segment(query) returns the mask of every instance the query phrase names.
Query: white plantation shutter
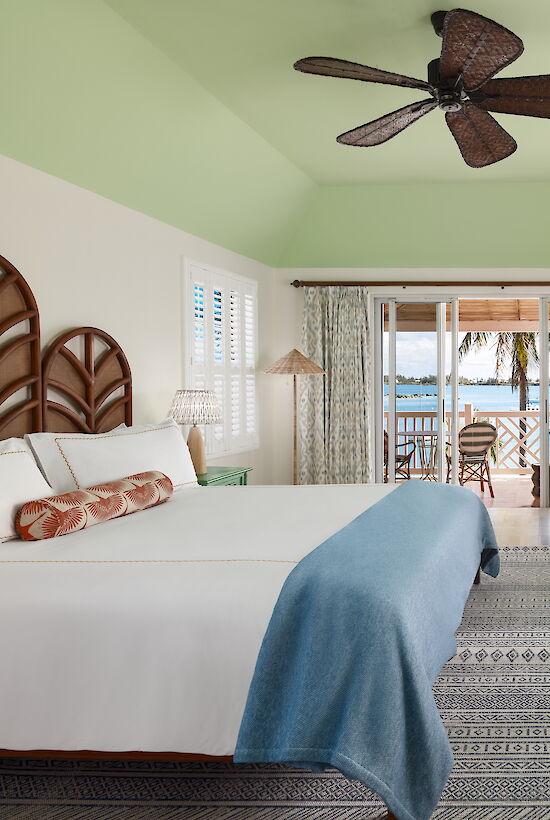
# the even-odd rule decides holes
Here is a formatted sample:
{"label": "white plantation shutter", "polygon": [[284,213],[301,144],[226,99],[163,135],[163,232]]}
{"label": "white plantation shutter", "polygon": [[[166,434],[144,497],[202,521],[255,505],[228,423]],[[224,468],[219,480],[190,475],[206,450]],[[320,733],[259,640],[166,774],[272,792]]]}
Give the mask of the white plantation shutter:
{"label": "white plantation shutter", "polygon": [[257,284],[253,281],[190,264],[190,287],[192,314],[190,347],[191,383],[192,388],[205,388],[214,390],[221,408],[222,420],[218,425],[208,425],[204,430],[207,452],[212,457],[255,448],[259,445],[255,369],[257,350]]}

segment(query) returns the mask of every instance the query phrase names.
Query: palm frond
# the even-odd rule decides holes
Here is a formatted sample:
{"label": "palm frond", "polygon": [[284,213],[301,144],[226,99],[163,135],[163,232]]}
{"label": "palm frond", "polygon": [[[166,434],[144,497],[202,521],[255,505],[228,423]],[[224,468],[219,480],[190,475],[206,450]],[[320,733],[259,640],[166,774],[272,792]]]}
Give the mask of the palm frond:
{"label": "palm frond", "polygon": [[475,331],[466,333],[459,347],[459,361],[461,361],[473,350],[480,349],[488,345],[493,335],[493,332],[480,331]]}
{"label": "palm frond", "polygon": [[538,334],[533,332],[517,332],[507,331],[491,332],[476,331],[466,333],[459,348],[459,362],[472,351],[486,346],[494,338],[495,358],[495,374],[498,380],[503,369],[510,368],[511,372],[511,386],[513,391],[520,389],[520,409],[528,400],[528,373],[539,364],[539,358],[537,346]]}

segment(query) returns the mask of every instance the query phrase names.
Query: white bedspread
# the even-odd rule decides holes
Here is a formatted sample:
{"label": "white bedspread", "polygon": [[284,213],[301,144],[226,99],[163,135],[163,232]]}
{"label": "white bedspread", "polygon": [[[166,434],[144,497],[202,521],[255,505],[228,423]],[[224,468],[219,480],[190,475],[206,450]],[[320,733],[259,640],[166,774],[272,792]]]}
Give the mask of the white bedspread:
{"label": "white bedspread", "polygon": [[291,487],[230,487],[189,489],[178,494],[167,504],[60,538],[35,543],[9,542],[0,546],[0,747],[17,750],[36,749],[125,751],[130,750],[191,752],[215,755],[232,754],[259,646],[281,587],[296,562],[372,504],[394,489],[394,485]]}

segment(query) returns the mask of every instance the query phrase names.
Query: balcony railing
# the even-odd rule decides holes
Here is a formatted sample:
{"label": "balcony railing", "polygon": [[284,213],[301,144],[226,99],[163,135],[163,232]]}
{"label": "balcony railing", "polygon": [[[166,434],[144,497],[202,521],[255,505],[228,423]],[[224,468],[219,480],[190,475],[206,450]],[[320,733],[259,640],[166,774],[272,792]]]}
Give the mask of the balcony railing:
{"label": "balcony railing", "polygon": [[[471,404],[467,404],[459,412],[459,429],[472,422],[484,420],[494,425],[497,430],[497,441],[492,449],[490,463],[494,475],[522,475],[531,474],[531,464],[540,462],[540,437],[539,414],[538,410],[516,411],[494,411],[479,409],[474,411]],[[421,454],[421,447],[426,447],[426,441],[419,437],[415,438],[410,434],[416,432],[437,432],[437,414],[432,411],[396,411],[396,443],[402,444],[408,441],[416,441],[417,445],[411,463],[411,474],[422,475]],[[446,438],[449,445],[451,437],[451,414],[446,412]],[[385,411],[386,427],[388,413]]]}

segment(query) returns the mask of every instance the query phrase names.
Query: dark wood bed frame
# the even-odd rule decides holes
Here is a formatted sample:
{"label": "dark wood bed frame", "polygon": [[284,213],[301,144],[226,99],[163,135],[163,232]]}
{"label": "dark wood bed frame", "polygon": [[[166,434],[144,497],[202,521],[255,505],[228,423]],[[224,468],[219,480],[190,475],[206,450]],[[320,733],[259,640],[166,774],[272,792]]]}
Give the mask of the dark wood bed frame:
{"label": "dark wood bed frame", "polygon": [[[39,311],[32,291],[22,275],[8,260],[0,255],[0,439],[23,436],[33,432],[68,432],[99,433],[108,431],[123,422],[130,425],[132,421],[132,379],[129,365],[121,346],[105,331],[92,327],[81,327],[59,335],[41,355]],[[127,759],[231,761],[232,756],[213,756],[189,753],[155,752],[121,752],[38,750],[19,751],[0,749],[0,755],[14,757],[106,759]],[[389,811],[386,820],[398,820]]]}
{"label": "dark wood bed frame", "polygon": [[[104,331],[91,327],[81,327],[58,336],[47,349],[43,357],[42,374],[42,413],[44,431],[95,433],[107,432],[122,423],[131,424],[132,416],[132,383],[130,367],[122,349],[114,339]],[[72,342],[83,351],[82,358],[75,354],[69,346]],[[97,356],[97,349],[101,344],[105,349]],[[54,392],[58,392],[60,398],[56,400],[53,396]],[[121,395],[113,397],[118,391]]]}
{"label": "dark wood bed frame", "polygon": [[122,423],[132,424],[132,382],[130,366],[120,345],[105,331],[92,327],[79,327],[56,337],[42,356],[41,352],[39,312],[32,291],[23,277],[12,264],[0,255],[0,439],[23,436],[33,432],[66,432],[99,433],[108,431]]}
{"label": "dark wood bed frame", "polygon": [[[26,433],[42,431],[42,391],[41,368],[40,326],[38,309],[32,291],[22,276],[10,262],[0,256],[0,438],[21,437]],[[12,404],[2,412],[2,406],[14,395],[24,390],[25,396],[19,401]],[[15,330],[19,325],[23,325],[19,332]]]}

